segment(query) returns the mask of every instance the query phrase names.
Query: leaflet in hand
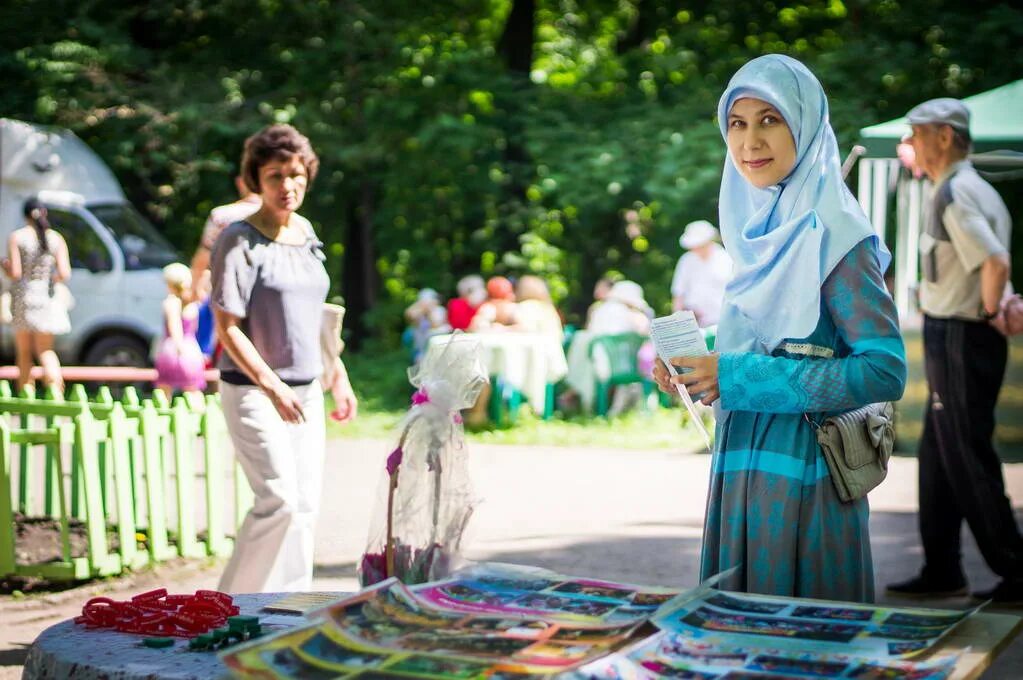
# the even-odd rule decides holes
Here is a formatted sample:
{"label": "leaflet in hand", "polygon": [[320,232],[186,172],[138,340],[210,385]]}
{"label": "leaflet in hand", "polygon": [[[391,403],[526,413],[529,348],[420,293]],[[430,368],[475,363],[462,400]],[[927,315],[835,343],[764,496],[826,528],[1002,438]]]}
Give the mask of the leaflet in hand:
{"label": "leaflet in hand", "polygon": [[[672,375],[679,375],[679,369],[670,363],[672,358],[682,356],[688,357],[708,355],[706,342],[692,311],[680,310],[668,316],[655,318],[651,323],[651,335],[657,354]],[[681,385],[676,385],[677,389],[694,422],[703,435],[708,448],[711,448],[710,436],[703,424],[702,420],[687,390]]]}

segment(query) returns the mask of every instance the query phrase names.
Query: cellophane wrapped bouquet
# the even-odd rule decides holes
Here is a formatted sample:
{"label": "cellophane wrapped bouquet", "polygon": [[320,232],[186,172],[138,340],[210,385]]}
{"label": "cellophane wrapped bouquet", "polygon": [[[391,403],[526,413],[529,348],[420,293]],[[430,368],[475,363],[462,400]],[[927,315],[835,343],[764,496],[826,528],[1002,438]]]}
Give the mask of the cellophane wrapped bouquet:
{"label": "cellophane wrapped bouquet", "polygon": [[370,529],[367,548],[358,567],[362,586],[368,586],[393,576],[410,585],[443,578],[458,566],[462,537],[476,502],[468,471],[468,454],[460,411],[473,405],[488,381],[487,371],[481,360],[478,342],[468,336],[454,335],[445,343],[431,346],[419,364],[409,370],[410,383],[416,388],[410,409],[400,424],[397,446],[388,456]]}

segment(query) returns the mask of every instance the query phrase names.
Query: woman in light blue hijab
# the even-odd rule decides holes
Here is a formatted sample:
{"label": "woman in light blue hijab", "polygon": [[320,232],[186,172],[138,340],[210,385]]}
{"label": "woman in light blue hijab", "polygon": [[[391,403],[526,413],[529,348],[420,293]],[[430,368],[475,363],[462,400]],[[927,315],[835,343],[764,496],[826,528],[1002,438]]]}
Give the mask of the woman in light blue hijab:
{"label": "woman in light blue hijab", "polygon": [[737,565],[736,574],[720,584],[723,589],[780,595],[869,602],[874,596],[866,498],[843,504],[837,495],[811,425],[804,414],[818,421],[834,413],[901,397],[906,379],[905,355],[894,305],[882,279],[891,257],[843,182],[836,139],[829,121],[827,100],[821,84],[803,64],[786,56],[770,55],[751,60],[734,75],[719,102],[718,117],[728,149],[720,193],[720,225],[725,248],[736,264],[733,278],[727,287],[715,353],[707,357],[672,361],[693,371],[669,380],[662,366],[654,373],[663,389],[673,390],[672,380],[685,384],[692,394],[705,393],[704,403],[717,402],[718,424],[705,526],[701,570],[703,578]]}

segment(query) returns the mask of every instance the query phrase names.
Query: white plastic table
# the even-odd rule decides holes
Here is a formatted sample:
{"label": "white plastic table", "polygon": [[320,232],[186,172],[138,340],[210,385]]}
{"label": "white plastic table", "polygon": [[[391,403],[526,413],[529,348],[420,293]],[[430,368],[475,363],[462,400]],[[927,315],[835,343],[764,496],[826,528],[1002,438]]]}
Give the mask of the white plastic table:
{"label": "white plastic table", "polygon": [[[547,395],[547,384],[557,382],[567,374],[567,364],[564,350],[557,338],[544,335],[509,331],[502,332],[457,334],[462,338],[470,338],[480,343],[481,359],[491,376],[499,376],[509,385],[522,393],[537,413],[543,413]],[[445,344],[453,335],[438,335],[430,338],[429,345]]]}

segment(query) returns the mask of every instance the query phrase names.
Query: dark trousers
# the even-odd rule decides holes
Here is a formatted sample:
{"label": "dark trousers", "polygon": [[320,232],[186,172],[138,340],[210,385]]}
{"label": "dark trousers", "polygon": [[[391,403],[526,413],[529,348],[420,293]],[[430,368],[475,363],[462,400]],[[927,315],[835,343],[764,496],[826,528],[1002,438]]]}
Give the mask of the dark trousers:
{"label": "dark trousers", "polygon": [[925,365],[929,395],[919,452],[920,526],[925,555],[925,573],[937,580],[962,580],[960,535],[962,520],[966,521],[986,562],[996,574],[1010,580],[1023,579],[1023,540],[1005,492],[1001,463],[993,447],[992,438],[995,425],[994,411],[1006,368],[1008,346],[1005,338],[987,323],[929,318],[925,316],[923,329]]}

